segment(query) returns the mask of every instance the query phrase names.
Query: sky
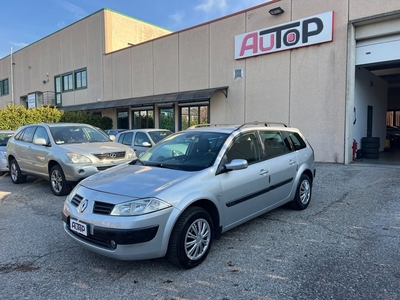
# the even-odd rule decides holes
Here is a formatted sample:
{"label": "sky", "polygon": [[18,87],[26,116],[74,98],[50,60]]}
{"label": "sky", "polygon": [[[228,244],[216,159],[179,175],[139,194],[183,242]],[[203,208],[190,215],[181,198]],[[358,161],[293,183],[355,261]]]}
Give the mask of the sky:
{"label": "sky", "polygon": [[107,8],[142,21],[173,31],[178,31],[206,22],[264,3],[269,0],[9,0],[2,0],[0,7],[0,59],[14,52],[47,36],[77,21],[102,9]]}

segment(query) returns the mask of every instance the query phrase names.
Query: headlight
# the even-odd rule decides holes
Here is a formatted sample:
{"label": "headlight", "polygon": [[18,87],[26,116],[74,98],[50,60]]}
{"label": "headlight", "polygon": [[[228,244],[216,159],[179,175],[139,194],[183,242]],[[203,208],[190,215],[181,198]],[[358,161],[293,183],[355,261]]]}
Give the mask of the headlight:
{"label": "headlight", "polygon": [[70,161],[71,162],[76,164],[81,163],[92,163],[92,162],[87,156],[75,153],[66,153],[67,156]]}
{"label": "headlight", "polygon": [[6,159],[7,157],[7,152],[5,151],[0,151],[0,158],[2,158]]}
{"label": "headlight", "polygon": [[76,193],[77,188],[78,190],[79,184],[77,184],[69,194],[66,198],[67,201],[70,202],[71,202],[71,201]]}
{"label": "headlight", "polygon": [[141,215],[161,210],[166,208],[171,207],[171,205],[159,199],[155,198],[149,198],[145,199],[141,199],[128,202],[121,204],[115,206],[110,215],[119,216],[130,216]]}
{"label": "headlight", "polygon": [[133,149],[131,149],[133,148],[129,149],[128,156],[130,159],[135,159],[136,157],[136,155]]}

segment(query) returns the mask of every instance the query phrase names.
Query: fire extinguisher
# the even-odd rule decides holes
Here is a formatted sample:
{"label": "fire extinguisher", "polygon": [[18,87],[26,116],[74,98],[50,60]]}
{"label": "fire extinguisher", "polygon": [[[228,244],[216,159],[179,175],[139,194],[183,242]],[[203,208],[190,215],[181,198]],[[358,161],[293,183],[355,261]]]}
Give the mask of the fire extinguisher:
{"label": "fire extinguisher", "polygon": [[353,139],[353,143],[352,147],[353,153],[353,160],[356,160],[356,156],[357,150],[358,145],[355,139]]}

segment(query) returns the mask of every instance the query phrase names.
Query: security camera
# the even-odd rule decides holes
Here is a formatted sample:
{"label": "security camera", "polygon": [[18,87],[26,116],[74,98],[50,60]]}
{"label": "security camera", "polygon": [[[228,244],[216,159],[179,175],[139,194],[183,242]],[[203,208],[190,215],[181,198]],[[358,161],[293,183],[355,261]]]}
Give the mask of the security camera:
{"label": "security camera", "polygon": [[45,80],[43,80],[43,84],[46,84],[47,81]]}

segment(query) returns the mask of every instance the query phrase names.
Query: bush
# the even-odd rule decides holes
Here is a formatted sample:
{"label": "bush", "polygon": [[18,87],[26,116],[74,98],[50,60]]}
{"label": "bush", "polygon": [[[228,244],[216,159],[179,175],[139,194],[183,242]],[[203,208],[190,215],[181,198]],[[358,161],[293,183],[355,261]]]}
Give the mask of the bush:
{"label": "bush", "polygon": [[0,109],[0,130],[15,130],[23,125],[37,123],[46,123],[59,122],[64,112],[57,109],[49,106],[43,106],[39,108],[35,108],[27,109],[22,105],[16,106],[8,103],[6,108]]}
{"label": "bush", "polygon": [[52,123],[61,122],[82,123],[89,124],[100,128],[104,130],[107,129],[111,129],[113,125],[112,119],[108,117],[101,117],[82,111],[73,112],[60,110],[56,108],[48,106],[44,106],[37,108],[26,109],[23,105],[16,106],[9,103],[6,108],[0,109],[0,130],[15,130],[24,125],[39,123]]}

